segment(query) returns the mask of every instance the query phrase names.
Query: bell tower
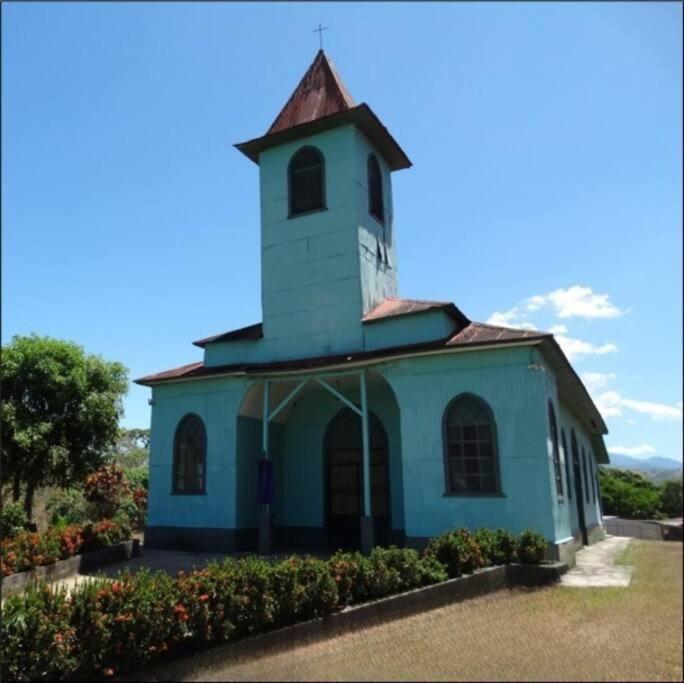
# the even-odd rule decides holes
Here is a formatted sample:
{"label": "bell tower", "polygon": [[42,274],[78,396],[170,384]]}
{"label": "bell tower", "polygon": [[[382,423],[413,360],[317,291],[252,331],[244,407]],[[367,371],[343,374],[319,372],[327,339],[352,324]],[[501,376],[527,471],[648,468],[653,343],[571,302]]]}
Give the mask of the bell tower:
{"label": "bell tower", "polygon": [[411,162],[367,104],[356,105],[324,51],[320,50],[291,96],[264,136],[235,146],[259,166],[261,223],[261,288],[264,340],[278,356],[293,357],[331,354],[360,349],[363,345],[362,316],[386,297],[397,296],[397,263],[393,224],[391,172],[411,166]]}

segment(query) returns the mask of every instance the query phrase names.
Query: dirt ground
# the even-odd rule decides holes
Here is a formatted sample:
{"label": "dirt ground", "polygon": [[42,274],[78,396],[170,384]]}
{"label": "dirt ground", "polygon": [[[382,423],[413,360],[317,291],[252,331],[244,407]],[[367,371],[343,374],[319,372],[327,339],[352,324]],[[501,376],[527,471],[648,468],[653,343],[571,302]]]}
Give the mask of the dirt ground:
{"label": "dirt ground", "polygon": [[293,649],[257,657],[216,662],[207,667],[204,655],[165,667],[164,680],[217,680],[246,681],[289,680],[584,680],[605,681],[682,680],[682,542],[634,541],[618,561],[635,566],[632,581],[627,588],[574,588],[559,585],[537,590],[514,589],[496,593]]}

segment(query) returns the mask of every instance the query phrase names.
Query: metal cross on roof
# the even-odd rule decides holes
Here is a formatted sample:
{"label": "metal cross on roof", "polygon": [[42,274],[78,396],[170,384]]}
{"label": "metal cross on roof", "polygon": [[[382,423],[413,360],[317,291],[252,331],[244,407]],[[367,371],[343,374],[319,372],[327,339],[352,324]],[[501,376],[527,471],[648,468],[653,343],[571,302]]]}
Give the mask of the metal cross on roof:
{"label": "metal cross on roof", "polygon": [[319,22],[319,24],[318,28],[313,30],[313,32],[319,32],[320,49],[322,50],[323,48],[322,32],[328,29],[328,27],[323,27]]}

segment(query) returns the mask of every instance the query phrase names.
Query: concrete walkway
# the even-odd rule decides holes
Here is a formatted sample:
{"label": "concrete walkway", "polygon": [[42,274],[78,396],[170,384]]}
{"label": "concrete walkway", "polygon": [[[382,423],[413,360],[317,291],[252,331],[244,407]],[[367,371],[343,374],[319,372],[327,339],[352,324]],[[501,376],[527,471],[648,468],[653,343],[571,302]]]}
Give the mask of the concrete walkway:
{"label": "concrete walkway", "polygon": [[632,567],[614,564],[616,558],[627,546],[631,539],[626,537],[608,536],[606,539],[590,546],[586,546],[576,554],[576,566],[561,577],[561,584],[570,587],[627,587],[631,581]]}

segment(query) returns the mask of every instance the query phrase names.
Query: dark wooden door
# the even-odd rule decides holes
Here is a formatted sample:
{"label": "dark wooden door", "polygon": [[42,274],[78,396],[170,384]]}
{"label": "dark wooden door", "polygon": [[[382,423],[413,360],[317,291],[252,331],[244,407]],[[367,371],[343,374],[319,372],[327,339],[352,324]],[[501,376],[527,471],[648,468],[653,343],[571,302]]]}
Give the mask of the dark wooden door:
{"label": "dark wooden door", "polygon": [[[329,540],[332,548],[357,549],[360,545],[360,519],[363,514],[364,495],[363,482],[363,449],[340,449],[330,448],[328,452],[328,520]],[[371,453],[371,507],[374,520],[378,544],[386,545],[388,540],[389,503],[387,459],[386,448],[372,448]]]}

